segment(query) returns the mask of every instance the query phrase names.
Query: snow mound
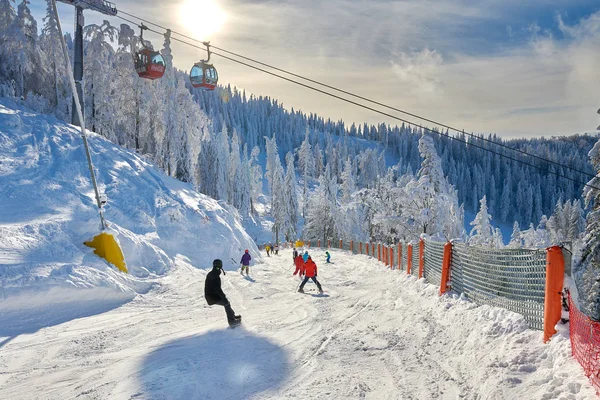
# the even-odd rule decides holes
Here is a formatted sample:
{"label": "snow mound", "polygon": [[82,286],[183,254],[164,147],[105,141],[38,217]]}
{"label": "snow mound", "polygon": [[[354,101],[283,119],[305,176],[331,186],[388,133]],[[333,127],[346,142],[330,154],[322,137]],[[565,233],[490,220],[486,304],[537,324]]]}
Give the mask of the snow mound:
{"label": "snow mound", "polygon": [[258,253],[255,245],[243,228],[236,210],[196,192],[192,186],[169,177],[149,164],[142,156],[117,146],[97,135],[90,133],[89,142],[100,188],[108,197],[105,214],[123,249],[130,275],[122,274],[93,254],[93,250],[82,243],[99,233],[99,220],[82,141],[78,129],[58,121],[53,117],[35,114],[7,99],[0,99],[0,256],[0,300],[18,295],[45,292],[56,293],[57,288],[64,288],[69,294],[68,299],[75,299],[72,289],[98,289],[107,290],[124,299],[131,299],[138,293],[148,292],[155,277],[167,274],[178,256],[186,258],[191,265],[203,268],[209,267],[214,258],[222,258],[227,269],[246,248]]}

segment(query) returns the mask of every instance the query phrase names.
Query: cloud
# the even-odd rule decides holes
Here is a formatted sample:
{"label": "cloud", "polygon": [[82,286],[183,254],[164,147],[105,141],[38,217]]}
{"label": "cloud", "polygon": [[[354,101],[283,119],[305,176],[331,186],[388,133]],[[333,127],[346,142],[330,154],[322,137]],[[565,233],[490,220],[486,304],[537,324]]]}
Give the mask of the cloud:
{"label": "cloud", "polygon": [[[600,63],[600,11],[596,3],[584,9],[571,0],[423,0],[215,0],[229,17],[222,30],[208,39],[212,44],[391,105],[473,131],[492,132],[507,136],[563,134],[594,129],[598,123],[595,112],[600,105],[598,70]],[[230,83],[257,95],[266,95],[277,99],[288,107],[352,123],[397,123],[378,114],[355,107],[215,56],[214,61],[223,84]],[[183,33],[188,33],[178,20],[179,0],[166,4],[153,0],[122,0],[117,4],[120,8]],[[204,55],[202,51],[172,42],[175,66],[185,70]],[[72,8],[63,7],[61,14],[66,25],[72,21]],[[148,33],[156,48],[161,46],[163,37]],[[92,23],[105,18],[88,13],[86,23]],[[40,3],[37,18],[41,20],[45,7]],[[117,26],[122,21],[110,19]]]}
{"label": "cloud", "polygon": [[404,83],[409,91],[413,93],[436,93],[440,91],[442,87],[442,83],[440,71],[443,63],[443,59],[441,55],[434,50],[424,49],[419,52],[403,53],[399,54],[398,61],[392,61],[393,69],[400,81]]}

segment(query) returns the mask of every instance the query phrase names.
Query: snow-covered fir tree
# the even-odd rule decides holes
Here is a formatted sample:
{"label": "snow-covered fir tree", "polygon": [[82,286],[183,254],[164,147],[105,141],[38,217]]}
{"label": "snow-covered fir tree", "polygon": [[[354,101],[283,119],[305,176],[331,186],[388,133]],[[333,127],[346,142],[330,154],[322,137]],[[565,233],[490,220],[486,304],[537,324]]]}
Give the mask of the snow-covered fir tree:
{"label": "snow-covered fir tree", "polygon": [[513,225],[513,229],[510,242],[509,243],[507,247],[512,248],[521,248],[523,245],[523,241],[519,224],[516,220]]}
{"label": "snow-covered fir tree", "polygon": [[294,241],[297,237],[298,209],[298,200],[296,190],[297,187],[296,174],[294,166],[294,157],[292,152],[288,152],[286,156],[286,172],[284,185],[285,191],[285,196],[287,208],[287,218],[282,230],[287,241]]}
{"label": "snow-covered fir tree", "polygon": [[472,222],[469,224],[473,227],[470,233],[468,243],[472,245],[487,246],[493,246],[494,242],[493,237],[494,230],[491,224],[492,217],[488,212],[486,196],[484,196],[480,201],[480,206],[479,211]]}
{"label": "snow-covered fir tree", "polygon": [[600,321],[600,190],[596,189],[600,186],[600,143],[599,139],[589,153],[590,160],[596,171],[597,175],[589,181],[584,191],[584,195],[586,207],[591,207],[591,211],[588,213],[582,255],[583,270],[584,268],[583,279],[585,292],[583,297],[584,307],[590,317],[597,321]]}

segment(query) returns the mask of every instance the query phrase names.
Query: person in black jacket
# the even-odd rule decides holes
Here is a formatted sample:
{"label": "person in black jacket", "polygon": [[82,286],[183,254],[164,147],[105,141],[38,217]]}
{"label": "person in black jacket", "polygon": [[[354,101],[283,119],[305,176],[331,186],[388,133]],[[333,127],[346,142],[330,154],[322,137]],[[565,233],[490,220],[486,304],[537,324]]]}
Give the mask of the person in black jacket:
{"label": "person in black jacket", "polygon": [[221,288],[220,274],[222,269],[222,261],[216,258],[213,262],[213,269],[207,274],[205,282],[205,298],[209,306],[210,305],[222,305],[225,309],[230,327],[235,327],[241,323],[241,316],[235,314],[226,296]]}

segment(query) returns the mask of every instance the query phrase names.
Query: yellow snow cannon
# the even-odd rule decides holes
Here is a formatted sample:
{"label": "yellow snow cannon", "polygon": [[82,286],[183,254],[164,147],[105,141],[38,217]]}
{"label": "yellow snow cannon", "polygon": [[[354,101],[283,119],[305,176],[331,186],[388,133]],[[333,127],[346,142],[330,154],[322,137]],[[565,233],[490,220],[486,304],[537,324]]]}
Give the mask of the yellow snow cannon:
{"label": "yellow snow cannon", "polygon": [[123,272],[128,273],[123,253],[115,238],[112,234],[103,231],[98,235],[94,237],[91,241],[84,242],[85,245],[95,249],[93,253],[104,259],[115,266]]}

